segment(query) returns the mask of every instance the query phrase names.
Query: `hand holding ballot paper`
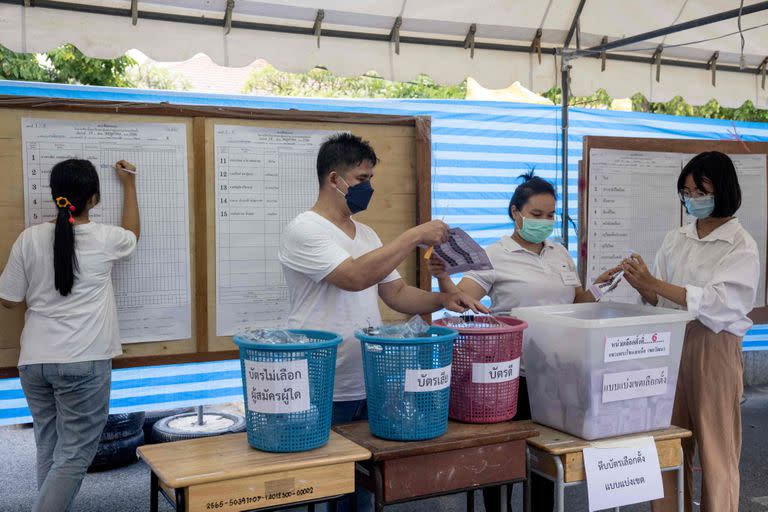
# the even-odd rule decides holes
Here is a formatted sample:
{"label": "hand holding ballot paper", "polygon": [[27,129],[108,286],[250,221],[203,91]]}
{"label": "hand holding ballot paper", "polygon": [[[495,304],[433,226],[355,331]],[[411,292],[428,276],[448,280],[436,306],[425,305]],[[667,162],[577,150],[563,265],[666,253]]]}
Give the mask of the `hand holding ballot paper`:
{"label": "hand holding ballot paper", "polygon": [[484,249],[479,245],[464,231],[460,228],[451,228],[448,232],[448,239],[444,243],[429,248],[425,253],[424,258],[430,260],[431,266],[442,266],[444,272],[449,275],[472,270],[491,270],[493,267]]}
{"label": "hand holding ballot paper", "polygon": [[596,302],[600,302],[604,297],[616,289],[625,277],[625,266],[628,262],[632,262],[633,264],[642,263],[642,259],[633,251],[628,251],[626,259],[619,263],[616,267],[609,269],[602,274],[590,285],[588,289],[594,297]]}

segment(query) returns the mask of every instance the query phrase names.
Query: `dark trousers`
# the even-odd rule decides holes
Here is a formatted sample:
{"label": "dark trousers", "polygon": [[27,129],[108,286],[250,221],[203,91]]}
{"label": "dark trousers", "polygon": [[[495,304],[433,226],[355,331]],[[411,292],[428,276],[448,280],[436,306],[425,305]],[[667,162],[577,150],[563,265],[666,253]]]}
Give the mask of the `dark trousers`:
{"label": "dark trousers", "polygon": [[[551,512],[554,508],[554,483],[537,474],[531,473],[531,507],[534,512]],[[514,421],[531,419],[530,405],[528,397],[527,384],[525,377],[520,378],[517,414],[513,419]],[[500,511],[502,499],[502,487],[496,487],[494,488],[488,488],[483,490],[483,497],[486,512],[495,512]],[[508,486],[508,494],[507,501],[509,510],[512,510],[511,500],[512,486]]]}

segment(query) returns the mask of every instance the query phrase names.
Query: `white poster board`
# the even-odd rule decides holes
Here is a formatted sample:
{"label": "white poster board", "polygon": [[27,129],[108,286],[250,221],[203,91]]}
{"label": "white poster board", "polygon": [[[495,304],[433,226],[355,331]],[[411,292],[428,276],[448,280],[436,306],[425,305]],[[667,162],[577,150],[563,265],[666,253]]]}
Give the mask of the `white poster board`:
{"label": "white poster board", "polygon": [[[677,194],[677,180],[682,168],[695,154],[592,148],[589,155],[588,214],[587,283],[591,283],[602,272],[617,265],[631,251],[639,253],[650,267],[667,233],[692,221],[684,212]],[[731,154],[739,179],[742,192],[742,206],[736,214],[742,224],[755,240],[760,252],[761,270],[755,307],[766,306],[766,245],[768,241],[768,192],[765,154]],[[611,294],[609,301],[637,303],[640,295],[623,281]]]}
{"label": "white poster board", "polygon": [[129,260],[116,263],[112,272],[122,343],[130,343],[187,339],[191,337],[191,307],[188,172],[186,124],[79,121],[58,119],[22,118],[22,128],[25,216],[27,226],[52,220],[58,215],[49,187],[51,169],[58,162],[72,158],[88,159],[96,168],[100,179],[101,201],[90,213],[90,219],[95,222],[119,225],[122,217],[123,191],[113,164],[124,158],[137,166],[136,184],[141,220],[141,237],[135,253]]}
{"label": "white poster board", "polygon": [[289,311],[288,291],[278,258],[281,234],[285,226],[298,214],[311,208],[317,198],[318,188],[316,161],[319,147],[334,131],[271,128],[218,124],[214,126],[216,229],[216,335],[221,336],[233,335],[243,327],[270,327],[285,324]]}

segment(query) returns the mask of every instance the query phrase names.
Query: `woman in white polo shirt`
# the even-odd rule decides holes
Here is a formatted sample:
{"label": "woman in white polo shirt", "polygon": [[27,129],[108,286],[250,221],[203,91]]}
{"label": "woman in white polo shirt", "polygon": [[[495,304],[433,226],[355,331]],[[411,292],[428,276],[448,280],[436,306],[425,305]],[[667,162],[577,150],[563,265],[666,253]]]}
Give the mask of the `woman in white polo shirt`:
{"label": "woman in white polo shirt", "polygon": [[[638,255],[623,262],[624,277],[642,296],[645,302],[655,305],[688,310],[697,318],[686,327],[672,419],[673,424],[692,430],[694,437],[683,441],[685,456],[685,494],[686,510],[691,511],[693,490],[692,465],[695,448],[698,443],[702,472],[701,512],[736,512],[739,508],[739,462],[741,443],[741,421],[740,400],[743,389],[742,338],[752,325],[747,315],[753,307],[760,274],[759,254],[756,243],[734,215],[741,205],[741,192],[733,162],[727,155],[717,152],[707,152],[695,156],[682,170],[677,183],[681,201],[695,221],[668,234],[656,256],[653,274]],[[674,479],[665,478],[665,499],[654,504],[653,511],[676,510]]]}
{"label": "woman in white polo shirt", "polygon": [[[504,236],[485,250],[493,266],[492,270],[467,272],[457,286],[444,272],[442,263],[434,257],[430,260],[431,271],[437,278],[441,289],[453,291],[456,287],[478,300],[487,295],[491,298],[491,310],[495,313],[507,313],[512,309],[521,307],[586,302],[594,302],[594,298],[590,292],[584,290],[578,278],[574,261],[565,247],[549,239],[554,229],[556,197],[553,185],[531,172],[520,177],[525,181],[517,187],[509,203],[508,213],[514,224],[515,228],[511,236]],[[597,280],[604,280],[611,275],[607,272]]]}
{"label": "woman in white polo shirt", "polygon": [[[449,292],[459,290],[478,300],[487,295],[491,298],[491,311],[502,314],[519,307],[563,304],[578,302],[594,302],[594,296],[589,292],[584,290],[579,280],[573,260],[565,247],[549,239],[554,229],[556,201],[555,190],[551,183],[531,173],[520,176],[524,181],[516,189],[509,203],[508,213],[515,226],[514,232],[486,248],[486,252],[493,266],[492,270],[467,272],[457,286],[445,272],[442,263],[433,256],[430,262],[430,269],[438,280],[442,291]],[[532,509],[541,512],[551,511],[553,507],[553,489],[550,481],[532,474]],[[530,419],[530,410],[525,379],[521,377],[517,419]],[[499,510],[500,495],[487,490],[484,494],[486,510]],[[608,271],[597,279],[599,283],[611,277],[612,271]]]}

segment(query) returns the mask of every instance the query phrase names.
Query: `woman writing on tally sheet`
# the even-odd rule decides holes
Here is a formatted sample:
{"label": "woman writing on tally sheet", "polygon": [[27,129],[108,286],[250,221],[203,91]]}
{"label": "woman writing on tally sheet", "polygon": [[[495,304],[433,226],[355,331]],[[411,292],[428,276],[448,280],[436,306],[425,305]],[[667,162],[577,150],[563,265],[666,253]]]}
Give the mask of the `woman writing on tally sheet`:
{"label": "woman writing on tally sheet", "polygon": [[[737,512],[739,508],[739,462],[741,446],[741,418],[740,401],[743,389],[742,338],[753,324],[746,315],[753,309],[760,273],[758,246],[735,216],[741,204],[741,192],[733,162],[721,152],[706,152],[696,156],[683,168],[677,183],[680,199],[689,214],[697,220],[668,234],[656,256],[653,274],[637,254],[623,262],[624,279],[638,291],[648,304],[687,310],[697,318],[686,327],[671,424],[693,431],[693,438],[683,440],[685,460],[685,501],[687,512],[692,509],[693,484],[692,465],[695,449],[698,444],[702,473],[701,512]],[[665,498],[654,503],[654,512],[676,510],[676,485],[668,473],[664,475]]]}
{"label": "woman writing on tally sheet", "polygon": [[108,417],[112,358],[122,353],[111,273],[114,263],[134,253],[140,232],[140,224],[135,182],[135,166],[125,161],[116,162],[116,171],[123,188],[124,197],[122,227],[96,223],[89,220],[89,213],[100,201],[99,177],[91,161],[74,159],[60,162],[53,167],[50,178],[52,198],[58,210],[56,221],[32,226],[23,231],[14,244],[0,279],[0,303],[8,309],[27,303],[18,367],[21,384],[32,416],[37,450],[37,481],[39,493],[32,511],[48,512],[69,510],[96,452],[101,434]]}
{"label": "woman writing on tally sheet", "polygon": [[[514,224],[514,230],[511,236],[504,236],[497,242],[487,247],[486,252],[493,266],[493,270],[468,271],[457,286],[445,272],[445,266],[434,254],[430,260],[430,272],[438,279],[441,291],[448,292],[459,289],[478,301],[487,295],[491,298],[491,310],[498,314],[508,314],[512,308],[590,302],[596,301],[591,292],[584,290],[578,278],[574,262],[565,246],[550,239],[555,225],[556,194],[553,184],[531,173],[520,176],[523,181],[515,190],[509,204],[507,212]],[[548,512],[553,510],[554,487],[551,482],[533,473],[532,478],[532,509],[538,512]],[[516,420],[531,419],[525,378],[521,376],[518,409]],[[492,490],[484,490],[485,510],[500,510],[500,494]],[[600,283],[608,280],[617,269],[613,269],[598,277],[596,282]]]}

